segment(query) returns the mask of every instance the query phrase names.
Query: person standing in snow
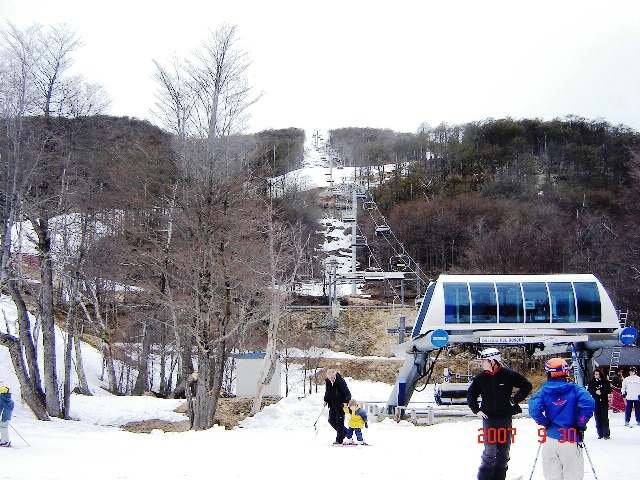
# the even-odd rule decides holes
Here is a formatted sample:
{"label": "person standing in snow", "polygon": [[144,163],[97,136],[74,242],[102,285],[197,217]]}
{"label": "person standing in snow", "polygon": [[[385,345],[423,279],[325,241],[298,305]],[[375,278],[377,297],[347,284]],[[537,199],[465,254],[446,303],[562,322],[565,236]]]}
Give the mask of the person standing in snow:
{"label": "person standing in snow", "polygon": [[622,381],[624,377],[622,368],[618,368],[613,375],[611,381],[611,385],[620,389],[622,386]]}
{"label": "person standing in snow", "polygon": [[11,397],[10,389],[8,385],[0,382],[0,447],[10,447],[11,443],[9,439],[9,435],[8,426],[11,419],[14,407],[14,403]]}
{"label": "person standing in snow", "polygon": [[605,378],[600,370],[596,369],[593,373],[593,378],[587,383],[587,389],[595,401],[595,409],[594,416],[599,440],[603,438],[608,439],[610,438],[609,418],[608,415],[609,403],[608,398],[611,391],[611,386],[609,381]]}
{"label": "person standing in snow", "polygon": [[624,377],[622,368],[618,368],[612,377],[611,382],[612,392],[610,405],[613,412],[617,413],[625,410],[625,402],[624,398],[621,393],[622,383]]}
{"label": "person standing in snow", "polygon": [[542,386],[528,401],[530,415],[536,423],[544,427],[546,431],[542,448],[542,457],[543,475],[546,480],[562,479],[567,480],[582,480],[584,475],[583,435],[587,424],[595,409],[595,401],[587,390],[583,387],[574,383],[567,383],[570,367],[563,358],[551,358],[545,364],[545,369],[547,373],[547,381]]}
{"label": "person standing in snow", "polygon": [[[487,432],[485,436],[484,450],[482,455],[477,480],[505,480],[508,467],[509,455],[512,436],[512,415],[521,411],[517,404],[526,398],[532,389],[532,385],[523,375],[501,365],[501,352],[496,348],[488,348],[480,352],[481,365],[484,370],[473,378],[467,392],[467,403],[470,409],[482,420],[483,432]],[[491,438],[487,433],[491,430],[497,434]],[[478,401],[479,397],[483,398],[480,406]],[[512,395],[513,388],[519,389]]]}
{"label": "person standing in snow", "polygon": [[328,422],[336,431],[336,439],[334,444],[342,444],[346,434],[344,423],[345,416],[344,407],[348,406],[348,403],[351,399],[351,393],[343,377],[333,369],[328,369],[326,373],[324,401],[324,406],[329,406]]}
{"label": "person standing in snow", "polygon": [[[352,399],[348,402],[348,407],[344,407],[345,414],[349,416],[348,425],[346,429],[346,439],[345,444],[354,445],[358,444],[367,445],[363,438],[362,427],[368,428],[368,420],[366,412],[359,405],[356,400]],[[352,437],[355,432],[357,443],[353,441]]]}
{"label": "person standing in snow", "polygon": [[622,396],[626,399],[625,414],[625,426],[629,426],[632,408],[635,412],[636,425],[640,426],[640,377],[638,377],[636,367],[632,366],[629,370],[629,375],[622,381]]}

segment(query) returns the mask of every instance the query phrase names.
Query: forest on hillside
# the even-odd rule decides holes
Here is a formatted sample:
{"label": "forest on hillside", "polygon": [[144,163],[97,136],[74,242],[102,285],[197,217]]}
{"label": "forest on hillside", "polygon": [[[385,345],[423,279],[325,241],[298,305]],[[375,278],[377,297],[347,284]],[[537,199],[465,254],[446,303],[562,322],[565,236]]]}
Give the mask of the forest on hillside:
{"label": "forest on hillside", "polygon": [[[605,121],[570,117],[551,121],[532,119],[490,119],[463,125],[442,125],[410,134],[374,129],[341,129],[331,132],[332,145],[350,156],[355,165],[368,166],[395,163],[407,168],[397,168],[385,183],[372,192],[373,198],[408,255],[433,279],[444,272],[489,273],[592,273],[599,277],[610,293],[618,309],[629,310],[631,320],[637,324],[640,304],[639,274],[640,264],[637,228],[639,222],[640,138],[637,132],[623,126],[613,126]],[[372,237],[375,250],[382,262],[394,254],[385,241]],[[363,232],[373,232],[373,222],[369,219],[359,226]]]}

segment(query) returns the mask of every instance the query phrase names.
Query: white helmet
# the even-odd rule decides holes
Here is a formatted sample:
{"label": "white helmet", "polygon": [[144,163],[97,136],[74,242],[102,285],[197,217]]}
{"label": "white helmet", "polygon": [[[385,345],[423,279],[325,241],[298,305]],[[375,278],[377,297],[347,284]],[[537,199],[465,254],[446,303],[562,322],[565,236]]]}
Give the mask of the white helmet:
{"label": "white helmet", "polygon": [[481,360],[487,359],[488,360],[494,360],[500,362],[501,362],[501,352],[496,348],[488,348],[486,349],[481,351],[479,356]]}

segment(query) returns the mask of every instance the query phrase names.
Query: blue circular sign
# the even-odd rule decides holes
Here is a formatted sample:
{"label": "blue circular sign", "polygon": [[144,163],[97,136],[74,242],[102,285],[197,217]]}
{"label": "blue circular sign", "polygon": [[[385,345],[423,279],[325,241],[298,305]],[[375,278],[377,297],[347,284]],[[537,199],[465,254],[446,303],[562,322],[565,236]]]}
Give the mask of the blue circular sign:
{"label": "blue circular sign", "polygon": [[634,343],[638,337],[638,333],[635,327],[626,327],[620,332],[619,339],[623,345],[629,345]]}
{"label": "blue circular sign", "polygon": [[440,329],[434,330],[431,335],[431,342],[434,347],[439,348],[444,346],[448,343],[449,339],[448,333],[445,330]]}

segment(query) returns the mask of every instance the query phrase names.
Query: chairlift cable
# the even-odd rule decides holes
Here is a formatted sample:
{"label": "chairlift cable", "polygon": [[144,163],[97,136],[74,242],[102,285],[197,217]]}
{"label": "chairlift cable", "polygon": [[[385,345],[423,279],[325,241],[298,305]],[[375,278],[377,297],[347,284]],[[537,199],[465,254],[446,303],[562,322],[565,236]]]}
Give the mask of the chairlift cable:
{"label": "chairlift cable", "polygon": [[[412,273],[424,283],[428,283],[428,279],[422,276],[418,276],[418,273],[410,266],[417,263],[415,261],[406,251],[402,243],[398,239],[392,229],[389,226],[389,232],[396,244],[401,245],[403,253],[399,253],[389,237],[389,235],[382,235],[393,252],[393,256],[401,256],[408,259],[406,270]],[[375,226],[377,228],[382,225],[390,226],[378,208],[374,200],[372,198],[371,202],[375,205],[375,209],[382,219],[383,223],[379,225],[373,215],[373,210],[369,210],[369,215]]]}

